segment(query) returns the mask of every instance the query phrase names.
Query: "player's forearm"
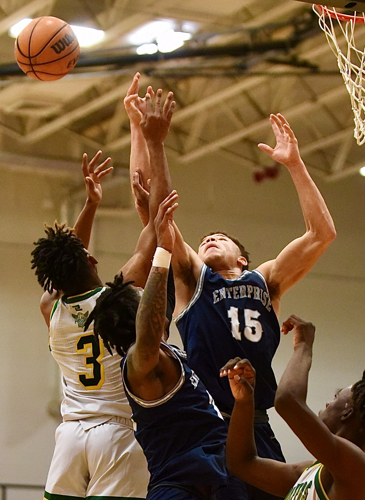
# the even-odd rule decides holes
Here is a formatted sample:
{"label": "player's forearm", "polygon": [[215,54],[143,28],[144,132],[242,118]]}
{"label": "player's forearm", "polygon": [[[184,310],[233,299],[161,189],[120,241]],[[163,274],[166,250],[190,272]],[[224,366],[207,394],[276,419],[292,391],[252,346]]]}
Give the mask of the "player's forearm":
{"label": "player's forearm", "polygon": [[305,405],[306,403],[308,383],[308,377],[312,362],[312,347],[305,344],[306,343],[301,343],[295,350],[282,376],[277,389],[275,400],[275,407],[279,414],[287,421],[290,419],[291,411],[294,404]]}
{"label": "player's forearm", "polygon": [[85,204],[78,217],[76,221],[74,226],[74,230],[76,235],[82,242],[87,249],[90,241],[92,228],[96,212],[98,207],[98,203],[86,200]]}
{"label": "player's forearm", "polygon": [[318,188],[310,176],[302,159],[299,157],[297,162],[288,168],[297,191],[307,230],[315,233],[316,237],[328,243],[335,239],[336,233],[334,223],[326,204]]}
{"label": "player's forearm", "polygon": [[257,457],[257,453],[254,436],[254,400],[252,396],[249,401],[235,403],[229,425],[226,448],[227,466],[232,473],[244,480],[249,480],[245,475],[247,471],[247,466],[253,462]]}
{"label": "player's forearm", "polygon": [[150,191],[149,210],[151,219],[154,219],[157,213],[159,205],[170,193],[172,190],[172,184],[166,155],[163,143],[151,141],[147,141],[150,161],[151,184]]}
{"label": "player's forearm", "polygon": [[130,129],[131,127],[131,141],[130,164],[130,177],[132,183],[133,175],[138,169],[142,175],[145,182],[151,177],[150,170],[150,165],[149,154],[147,144],[140,127],[139,124],[137,125],[131,122]]}
{"label": "player's forearm", "polygon": [[168,269],[163,267],[156,267],[152,266],[141,300],[137,313],[136,322],[136,333],[138,343],[144,345],[146,349],[150,349],[156,351],[159,347],[165,329],[166,313],[166,303],[167,287]]}

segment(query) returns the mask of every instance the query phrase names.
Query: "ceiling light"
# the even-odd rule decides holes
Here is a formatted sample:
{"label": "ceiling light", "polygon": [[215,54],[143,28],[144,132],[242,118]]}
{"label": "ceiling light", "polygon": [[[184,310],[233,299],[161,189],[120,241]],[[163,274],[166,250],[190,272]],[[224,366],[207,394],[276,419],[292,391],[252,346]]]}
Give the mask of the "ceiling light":
{"label": "ceiling light", "polygon": [[184,42],[192,37],[191,33],[181,32],[176,32],[172,29],[167,32],[157,37],[158,50],[163,53],[171,52],[184,45]]}
{"label": "ceiling light", "polygon": [[135,45],[140,45],[153,42],[158,36],[170,30],[175,26],[176,22],[172,20],[161,20],[147,23],[141,26],[132,32],[127,36],[127,40],[130,44]]}
{"label": "ceiling light", "polygon": [[365,166],[363,167],[359,170],[360,175],[364,176],[365,178]]}
{"label": "ceiling light", "polygon": [[[101,42],[104,37],[104,31],[96,29],[71,25],[71,29],[72,28],[78,40],[80,47],[89,47],[96,44]],[[9,35],[15,39],[19,34],[32,20],[32,19],[27,18],[20,21],[14,25],[9,29]]]}
{"label": "ceiling light", "polygon": [[153,54],[157,52],[158,50],[158,48],[156,44],[152,43],[148,44],[144,44],[139,47],[138,47],[136,51],[138,55],[149,54]]}

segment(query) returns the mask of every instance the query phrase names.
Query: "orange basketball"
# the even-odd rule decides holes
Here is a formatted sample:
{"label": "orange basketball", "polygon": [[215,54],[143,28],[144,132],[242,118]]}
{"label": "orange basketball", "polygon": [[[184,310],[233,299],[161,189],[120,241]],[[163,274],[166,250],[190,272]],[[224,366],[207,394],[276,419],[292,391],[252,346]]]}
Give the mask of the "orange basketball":
{"label": "orange basketball", "polygon": [[75,66],[79,57],[80,49],[77,38],[69,24],[59,18],[47,16],[34,19],[26,26],[18,36],[15,43],[15,57],[18,64],[22,71],[32,78],[37,80],[48,81],[60,79],[69,73]]}

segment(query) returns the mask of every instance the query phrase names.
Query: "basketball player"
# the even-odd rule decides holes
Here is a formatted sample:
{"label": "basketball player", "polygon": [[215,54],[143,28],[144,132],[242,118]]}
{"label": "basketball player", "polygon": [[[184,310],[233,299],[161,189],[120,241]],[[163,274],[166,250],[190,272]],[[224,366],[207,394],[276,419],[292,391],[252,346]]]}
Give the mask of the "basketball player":
{"label": "basketball player", "polygon": [[[46,484],[45,498],[52,500],[94,497],[145,499],[149,474],[141,447],[135,441],[131,419],[131,411],[121,383],[119,363],[121,357],[104,353],[103,345],[96,340],[91,330],[84,332],[84,324],[95,304],[97,298],[105,288],[97,273],[95,260],[86,250],[95,213],[102,196],[100,180],[112,170],[107,168],[110,158],[95,168],[100,152],[89,162],[83,156],[83,170],[88,198],[73,230],[57,223],[54,228],[46,227],[46,238],[39,239],[32,253],[32,264],[39,282],[45,291],[41,300],[41,310],[49,329],[51,350],[63,373],[64,398],[61,408],[63,420],[56,432],[56,445]],[[161,109],[161,92],[157,92],[155,103],[151,102],[144,116],[144,131],[151,153],[151,175],[154,180],[155,163],[163,152],[163,141],[170,125],[174,105],[171,92]],[[152,220],[142,231],[134,254],[122,269],[128,279],[132,279],[136,286],[144,287],[151,265],[151,261],[156,245],[155,227]],[[170,181],[165,177],[165,185],[151,183],[151,212]]]}
{"label": "basketball player", "polygon": [[[297,140],[288,123],[282,115],[270,115],[270,120],[277,142],[274,149],[264,144],[259,144],[260,149],[267,153],[274,161],[281,163],[289,170],[298,194],[306,226],[306,233],[286,246],[276,258],[262,264],[252,272],[248,271],[249,255],[237,239],[228,236],[222,232],[213,233],[203,239],[197,254],[185,242],[175,225],[176,239],[172,261],[175,279],[176,301],[175,320],[187,353],[189,366],[196,372],[212,396],[223,415],[229,420],[234,401],[227,381],[219,378],[219,369],[228,359],[238,356],[249,359],[257,371],[255,433],[257,449],[260,456],[284,461],[280,446],[271,428],[266,410],[273,406],[276,387],[276,383],[271,363],[280,340],[280,327],[277,319],[282,295],[308,272],[336,236],[332,219],[320,192],[311,178],[300,156]],[[232,494],[233,498],[267,500],[274,498],[252,487],[237,484],[239,491]],[[144,149],[139,147],[138,165],[146,164]],[[143,194],[143,185],[139,190]],[[137,139],[132,134],[132,141]]]}
{"label": "basketball player", "polygon": [[282,332],[287,333],[293,329],[293,339],[294,351],[279,383],[275,399],[275,408],[314,457],[315,461],[311,461],[293,464],[280,463],[273,460],[258,458],[253,435],[255,370],[247,359],[233,359],[222,368],[220,376],[228,376],[235,402],[228,433],[227,448],[227,462],[233,473],[244,480],[270,493],[283,496],[288,500],[365,500],[365,371],[362,379],[351,386],[339,391],[335,396],[318,415],[314,414],[306,404],[308,377],[312,359],[312,350],[315,329],[313,325],[302,320],[293,314],[283,323]]}
{"label": "basketball player", "polygon": [[225,463],[225,446],[227,426],[206,390],[194,372],[187,366],[185,353],[164,342],[166,317],[166,287],[170,262],[175,236],[172,221],[173,213],[177,206],[177,195],[174,190],[160,206],[156,219],[157,247],[149,277],[140,302],[137,295],[128,283],[119,278],[99,298],[94,309],[86,323],[85,328],[94,320],[94,333],[100,336],[108,350],[116,349],[120,355],[125,355],[122,365],[123,382],[127,396],[133,410],[133,419],[136,425],[135,434],[145,453],[151,473],[147,500],[226,500],[223,490],[227,479]]}

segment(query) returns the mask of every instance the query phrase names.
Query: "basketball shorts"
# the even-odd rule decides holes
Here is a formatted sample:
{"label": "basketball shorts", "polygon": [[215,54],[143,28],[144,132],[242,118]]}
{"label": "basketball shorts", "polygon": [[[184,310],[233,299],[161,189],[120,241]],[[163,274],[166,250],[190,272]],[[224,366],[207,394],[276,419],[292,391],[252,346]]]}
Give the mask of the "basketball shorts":
{"label": "basketball shorts", "polygon": [[73,500],[86,498],[101,499],[112,497],[122,499],[145,499],[147,494],[147,488],[149,477],[146,460],[142,450],[135,438],[131,420],[115,417],[112,421],[93,427],[85,431],[79,421],[69,421],[61,423],[56,430],[56,444],[48,475],[45,490],[45,498],[49,500],[66,500],[70,496]]}

